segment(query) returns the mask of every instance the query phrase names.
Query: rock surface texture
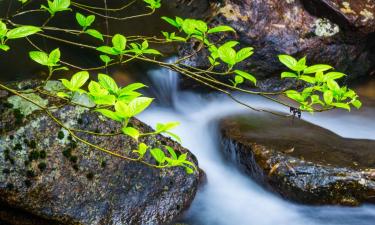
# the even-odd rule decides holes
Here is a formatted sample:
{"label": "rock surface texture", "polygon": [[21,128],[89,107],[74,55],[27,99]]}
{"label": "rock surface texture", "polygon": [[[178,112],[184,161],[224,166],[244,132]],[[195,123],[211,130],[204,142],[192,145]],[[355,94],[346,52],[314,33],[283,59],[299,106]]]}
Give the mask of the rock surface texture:
{"label": "rock surface texture", "polygon": [[234,160],[244,171],[261,184],[287,199],[306,204],[326,204],[357,205],[363,202],[374,202],[375,198],[375,141],[347,139],[339,136],[329,131],[301,120],[282,119],[275,116],[255,115],[242,115],[226,118],[221,121],[222,146],[226,155]]}
{"label": "rock surface texture", "polygon": [[[325,63],[334,66],[337,70],[348,74],[347,81],[360,77],[368,76],[374,69],[375,62],[374,39],[375,21],[374,16],[375,0],[354,0],[350,1],[332,0],[314,0],[310,1],[292,0],[226,0],[222,1],[210,1],[216,6],[212,8],[212,24],[226,24],[235,28],[237,35],[226,34],[224,40],[235,39],[239,40],[243,47],[251,46],[255,48],[255,54],[245,63],[240,66],[255,75],[261,81],[258,86],[262,89],[277,89],[280,85],[275,85],[271,78],[279,78],[281,71],[288,70],[278,61],[277,54],[289,54],[298,57],[306,56],[310,65],[314,63]],[[208,69],[207,51],[201,53],[189,59],[185,63]],[[189,55],[193,50],[195,46],[184,46],[180,52],[181,55]],[[353,7],[346,10],[345,6]]]}
{"label": "rock surface texture", "polygon": [[[92,225],[153,224],[163,224],[173,222],[188,207],[195,195],[199,181],[199,172],[188,176],[182,168],[164,169],[154,169],[140,163],[128,161],[110,156],[80,143],[71,138],[66,131],[62,129],[43,112],[37,111],[27,117],[23,117],[7,103],[8,94],[1,91],[0,106],[0,213],[0,221],[12,224],[69,224]],[[117,131],[121,128],[115,123],[100,117],[97,113],[88,111],[76,106],[64,106],[52,113],[62,120],[66,126],[98,132],[108,133]],[[132,155],[131,151],[138,145],[132,140],[122,135],[108,137],[96,136],[80,133],[81,138],[124,155]],[[189,151],[172,140],[162,136],[146,137],[140,140],[151,146],[171,145],[180,153]],[[150,132],[152,129],[140,121],[133,119],[131,124],[145,132]],[[190,153],[189,158],[196,163],[195,157]],[[152,161],[151,157],[147,155],[147,160]]]}

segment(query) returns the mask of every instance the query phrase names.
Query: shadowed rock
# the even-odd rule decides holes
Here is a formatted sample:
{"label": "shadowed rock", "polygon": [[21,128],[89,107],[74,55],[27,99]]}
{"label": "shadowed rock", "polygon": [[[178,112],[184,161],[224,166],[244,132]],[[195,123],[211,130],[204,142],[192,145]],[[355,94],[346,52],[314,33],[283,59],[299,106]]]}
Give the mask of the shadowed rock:
{"label": "shadowed rock", "polygon": [[221,121],[222,144],[225,154],[229,155],[247,173],[261,184],[278,193],[285,198],[302,203],[313,204],[332,204],[355,205],[365,202],[373,202],[375,198],[375,141],[347,139],[339,136],[327,130],[304,121],[259,114],[242,115],[226,118]]}

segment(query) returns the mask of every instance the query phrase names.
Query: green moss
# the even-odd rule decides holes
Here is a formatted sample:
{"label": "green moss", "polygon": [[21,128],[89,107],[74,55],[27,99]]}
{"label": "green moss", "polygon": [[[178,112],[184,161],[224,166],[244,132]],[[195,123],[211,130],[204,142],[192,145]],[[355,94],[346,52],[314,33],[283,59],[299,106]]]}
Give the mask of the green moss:
{"label": "green moss", "polygon": [[61,153],[67,158],[70,158],[71,156],[72,149],[69,148],[65,150]]}
{"label": "green moss", "polygon": [[63,131],[59,131],[58,134],[58,139],[62,140],[62,138],[63,140],[65,136]]}
{"label": "green moss", "polygon": [[35,149],[36,147],[36,141],[34,140],[32,140],[30,141],[28,146],[31,148]]}
{"label": "green moss", "polygon": [[29,155],[29,159],[30,161],[37,160],[38,160],[40,156],[40,152],[35,150],[34,150],[30,152]]}
{"label": "green moss", "polygon": [[45,162],[40,162],[38,165],[39,170],[42,172],[46,169],[47,165]]}
{"label": "green moss", "polygon": [[19,143],[17,143],[14,147],[13,149],[16,151],[18,150],[22,150],[22,145]]}
{"label": "green moss", "polygon": [[45,159],[47,156],[47,154],[45,150],[41,150],[43,151],[40,151],[40,157],[41,159]]}

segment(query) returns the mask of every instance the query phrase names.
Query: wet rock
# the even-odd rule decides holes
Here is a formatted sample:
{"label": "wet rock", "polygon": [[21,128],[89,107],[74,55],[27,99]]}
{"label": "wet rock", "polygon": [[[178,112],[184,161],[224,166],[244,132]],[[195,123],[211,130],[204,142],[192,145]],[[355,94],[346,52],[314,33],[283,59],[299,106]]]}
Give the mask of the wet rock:
{"label": "wet rock", "polygon": [[348,26],[353,29],[358,30],[364,33],[370,33],[375,31],[375,2],[372,0],[307,0],[303,0],[307,8],[313,13],[317,15],[321,15],[325,14],[344,26]]}
{"label": "wet rock", "polygon": [[[237,35],[229,34],[213,37],[213,41],[234,39],[241,41],[241,47],[251,46],[255,48],[255,53],[247,62],[240,65],[241,68],[252,73],[262,82],[272,82],[271,78],[280,76],[280,72],[287,69],[278,61],[277,54],[290,54],[296,57],[307,56],[309,64],[320,63],[330,64],[338,70],[348,74],[347,81],[368,75],[374,68],[375,63],[374,48],[374,40],[371,35],[364,34],[356,30],[350,29],[330,17],[312,14],[300,0],[289,0],[285,1],[271,0],[225,0],[223,1],[212,1],[216,3],[212,10],[212,17],[210,23],[215,24],[226,24],[235,28]],[[208,69],[209,65],[207,58],[208,52],[204,51],[185,61],[186,64]],[[181,48],[180,54],[184,56],[191,54],[196,45],[189,45]],[[271,85],[261,85],[261,89],[273,90]],[[373,1],[362,0],[357,2],[369,2],[365,4],[374,6]],[[338,2],[336,1],[317,1],[312,2]],[[289,85],[279,84],[280,87]]]}
{"label": "wet rock", "polygon": [[358,140],[343,138],[327,130],[309,123],[302,120],[258,114],[240,115],[223,119],[220,124],[223,150],[227,156],[232,158],[243,170],[259,183],[287,199],[301,203],[310,204],[326,204],[357,205],[363,202],[375,202],[375,181],[374,177],[375,159],[375,141],[365,140]]}
{"label": "wet rock", "polygon": [[[74,224],[87,225],[126,224],[163,224],[173,222],[189,206],[196,193],[200,177],[198,172],[188,176],[182,168],[164,169],[155,169],[137,162],[127,161],[101,152],[79,142],[70,136],[67,131],[56,125],[54,121],[43,112],[37,111],[25,117],[17,118],[13,108],[7,102],[8,96],[1,95],[0,104],[0,203],[6,207],[0,207],[0,220],[10,224]],[[53,115],[61,119],[66,126],[97,132],[110,133],[119,131],[119,125],[100,116],[95,112],[88,111],[77,106],[65,106],[53,111]],[[138,145],[131,139],[124,136],[94,136],[83,133],[78,133],[78,137],[111,150],[118,154],[136,157],[132,150]],[[151,146],[158,147],[165,145],[171,145],[179,153],[189,152],[172,140],[162,136],[141,138],[141,141]],[[151,128],[137,119],[132,119],[131,124],[144,132],[152,132]],[[152,157],[147,154],[145,159],[154,163]],[[189,153],[189,159],[196,162],[195,156]],[[60,103],[49,100],[49,106]],[[26,218],[30,218],[28,223],[22,223]]]}

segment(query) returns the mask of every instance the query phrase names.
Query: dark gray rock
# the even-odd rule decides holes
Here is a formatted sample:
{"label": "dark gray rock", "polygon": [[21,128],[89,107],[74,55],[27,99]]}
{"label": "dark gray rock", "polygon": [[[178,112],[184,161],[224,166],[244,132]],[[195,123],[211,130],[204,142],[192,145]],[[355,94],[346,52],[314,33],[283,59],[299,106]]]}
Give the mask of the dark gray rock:
{"label": "dark gray rock", "polygon": [[[198,186],[200,171],[188,176],[182,168],[164,169],[155,169],[137,162],[133,162],[110,156],[73,140],[53,121],[44,112],[36,111],[27,117],[23,117],[6,102],[7,94],[1,93],[0,103],[0,202],[7,206],[0,209],[0,219],[11,224],[22,224],[24,218],[31,218],[28,214],[33,216],[27,224],[78,224],[82,225],[133,224],[164,224],[174,221],[189,206],[195,195]],[[76,106],[63,106],[52,113],[59,118],[68,126],[87,130],[107,133],[120,130],[119,125],[101,117],[97,113],[88,111]],[[133,140],[122,135],[109,137],[96,136],[80,133],[79,137],[123,155],[129,155],[136,157],[132,151],[137,145]],[[175,148],[177,152],[184,153],[189,151],[167,137],[160,136],[146,137],[139,140],[151,146],[169,145]],[[131,124],[144,132],[149,132],[153,130],[137,119],[132,119]],[[197,163],[195,156],[189,153],[189,159]],[[147,154],[146,159],[152,163],[151,156]],[[59,104],[50,100],[49,104]]]}
{"label": "dark gray rock", "polygon": [[220,124],[222,137],[222,146],[226,155],[231,158],[249,175],[267,188],[287,199],[306,204],[328,204],[357,205],[363,202],[375,202],[375,141],[347,139],[339,136],[327,130],[298,119],[283,118],[267,115],[255,114],[253,115],[240,115],[223,119]]}

